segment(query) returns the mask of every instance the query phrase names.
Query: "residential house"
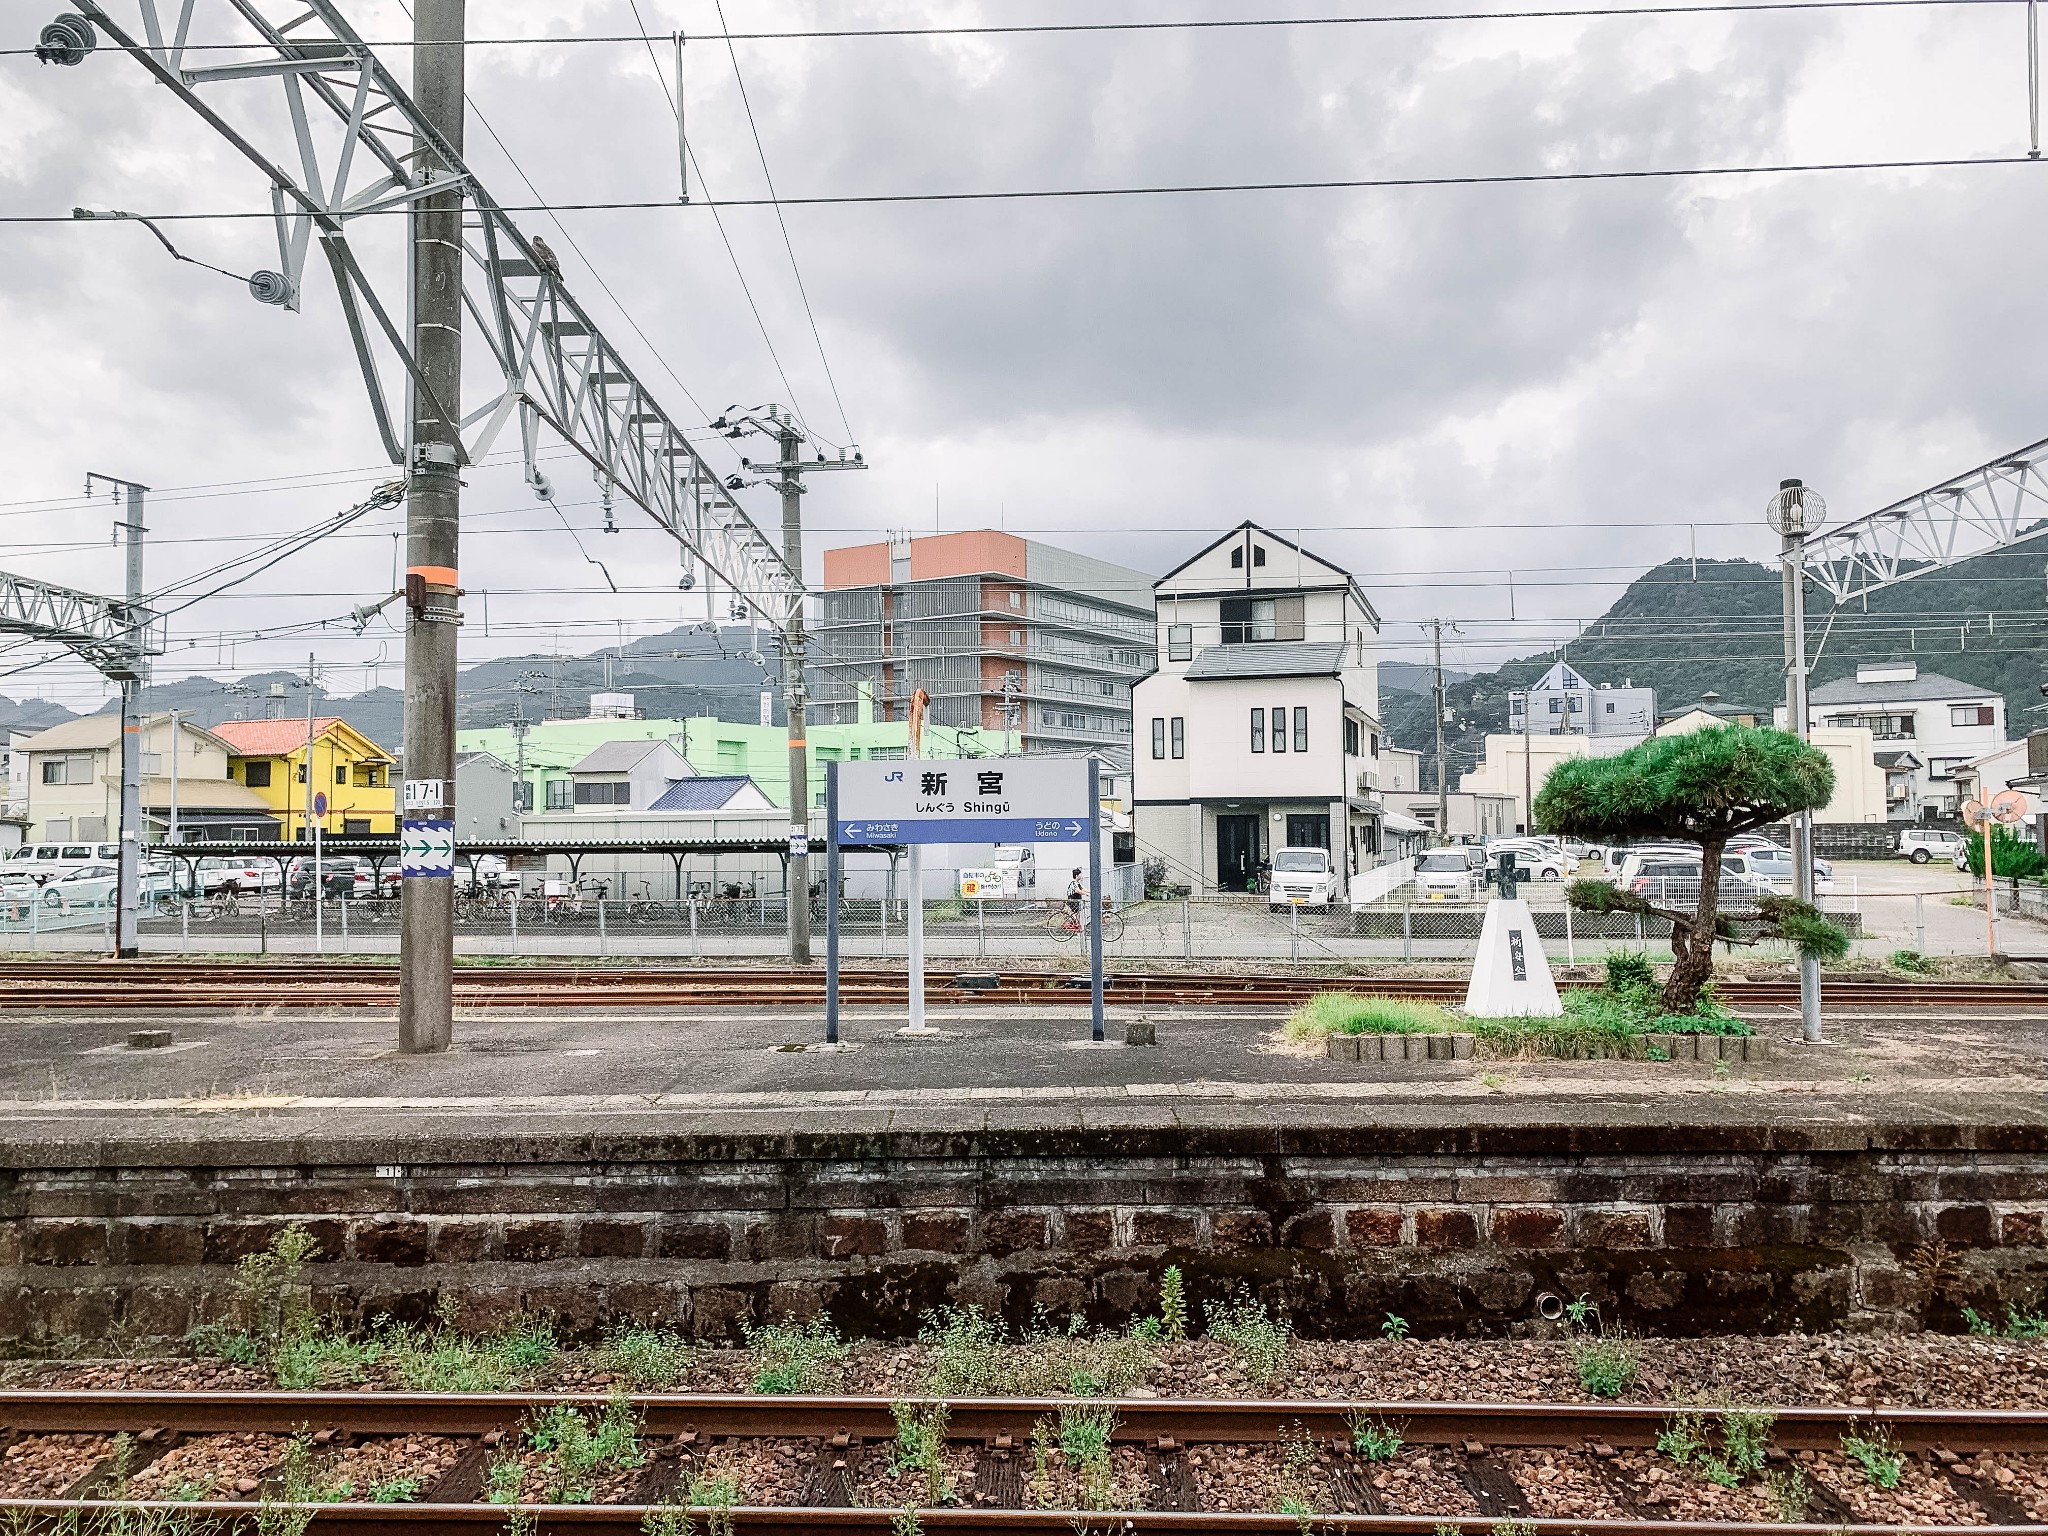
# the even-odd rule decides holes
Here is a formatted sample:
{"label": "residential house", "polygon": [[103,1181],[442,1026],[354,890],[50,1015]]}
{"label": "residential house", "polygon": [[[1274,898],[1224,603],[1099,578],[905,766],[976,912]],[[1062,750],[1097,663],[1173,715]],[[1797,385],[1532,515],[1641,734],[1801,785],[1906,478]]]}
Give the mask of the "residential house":
{"label": "residential house", "polygon": [[[574,810],[607,812],[649,810],[675,783],[692,777],[695,771],[676,745],[668,741],[621,740],[606,742],[589,753],[570,770]],[[551,804],[549,810],[562,808]]]}
{"label": "residential house", "polygon": [[279,820],[283,839],[297,842],[307,837],[309,802],[324,794],[328,810],[319,819],[324,836],[395,836],[397,831],[393,757],[339,717],[316,717],[311,720],[283,718],[223,721],[211,729],[232,748],[229,776],[257,794]]}
{"label": "residential house", "polygon": [[[1809,744],[1826,755],[1835,773],[1835,790],[1829,802],[1814,812],[1814,821],[1831,824],[1882,824],[1886,819],[1886,774],[1877,762],[1870,731],[1860,727],[1820,727],[1809,731]],[[1663,737],[1731,723],[1703,710],[1697,710],[1661,725],[1657,734]]]}
{"label": "residential house", "polygon": [[[573,769],[596,748],[614,740],[667,740],[682,753],[698,773],[749,776],[776,806],[788,804],[788,746],[786,728],[728,721],[708,716],[669,720],[604,716],[524,723],[517,731],[511,727],[462,729],[456,735],[457,753],[486,752],[523,772],[525,788],[521,803],[526,811],[574,808]],[[814,809],[824,804],[824,763],[869,759],[897,760],[907,756],[907,725],[904,721],[877,722],[867,713],[849,725],[813,725],[808,728],[810,797]],[[922,754],[935,759],[999,754],[1002,738],[973,727],[952,728],[927,724]],[[632,695],[599,696],[622,702]]]}
{"label": "residential house", "polygon": [[999,531],[976,530],[923,536],[898,535],[887,542],[826,550],[814,637],[810,722],[853,725],[871,700],[885,719],[903,720],[912,692],[922,687],[930,697],[929,724],[979,729],[988,754],[1092,751],[1122,761],[1132,746],[1132,687],[1155,663],[1149,577],[1138,571]]}
{"label": "residential house", "polygon": [[[1480,763],[1458,776],[1458,791],[1482,796],[1505,797],[1509,802],[1510,833],[1523,834],[1529,830],[1528,803],[1557,764],[1573,758],[1606,754],[1595,750],[1595,739],[1585,734],[1529,735],[1487,734]],[[1618,751],[1629,744],[1619,738],[1610,738]]]}
{"label": "residential house", "polygon": [[1709,690],[1702,693],[1697,702],[1665,712],[1660,718],[1660,724],[1698,713],[1704,713],[1724,723],[1733,723],[1754,727],[1771,723],[1769,708],[1727,704],[1716,691]]}
{"label": "residential house", "polygon": [[1380,760],[1381,789],[1385,793],[1420,791],[1424,785],[1422,754],[1416,750],[1395,747],[1383,741],[1381,745]]}
{"label": "residential house", "polygon": [[1648,738],[1656,728],[1658,716],[1654,689],[1592,683],[1568,663],[1560,661],[1527,690],[1509,693],[1510,734],[1555,735],[1579,734],[1631,743]]}
{"label": "residential house", "polygon": [[2033,762],[2042,749],[2027,739],[2006,743],[1981,757],[1955,768],[1953,779],[1960,800],[1974,799],[1984,804],[2002,791],[2012,789],[2026,796],[2026,826],[2015,830],[2030,831],[2048,805]]}
{"label": "residential house", "polygon": [[[174,775],[176,783],[177,840],[266,840],[278,837],[279,823],[262,798],[229,778],[231,745],[217,734],[180,719],[173,748],[172,716],[167,713],[148,716],[139,723],[143,841],[163,841],[170,835]],[[120,825],[121,767],[118,713],[107,712],[82,717],[14,741],[11,757],[21,764],[25,780],[25,804],[31,840],[95,842],[117,838]]]}
{"label": "residential house", "polygon": [[1919,781],[1926,765],[1922,759],[1910,750],[1898,749],[1874,751],[1875,763],[1885,776],[1887,820],[1911,820]]}
{"label": "residential house", "polygon": [[455,831],[458,843],[512,840],[519,836],[520,810],[515,802],[519,782],[514,768],[488,752],[459,753],[456,760],[454,806]]}
{"label": "residential house", "polygon": [[1460,790],[1452,791],[1443,796],[1447,825],[1442,830],[1437,827],[1439,804],[1436,791],[1383,790],[1383,802],[1388,812],[1402,816],[1426,832],[1430,842],[1477,841],[1511,835],[1515,829],[1518,803],[1514,796],[1500,793],[1483,793]]}
{"label": "residential house", "polygon": [[682,779],[672,784],[648,809],[653,812],[684,812],[691,813],[767,811],[776,807],[750,778],[743,775],[708,775]]}
{"label": "residential house", "polygon": [[1136,856],[1164,858],[1174,875],[1206,890],[1245,891],[1260,865],[1282,846],[1328,847],[1353,874],[1381,862],[1380,740],[1375,649],[1379,618],[1348,571],[1248,521],[1153,583],[1160,663],[1133,691],[1139,740],[1133,768]]}
{"label": "residential house", "polygon": [[1908,750],[1924,765],[1915,775],[1911,799],[1891,806],[1891,819],[1906,820],[1955,815],[1959,799],[1954,777],[1956,770],[2005,744],[2005,705],[2000,692],[1935,673],[1922,673],[1914,663],[1860,665],[1854,677],[1840,679],[1812,688],[1809,698],[1810,725],[1867,729],[1884,751]]}

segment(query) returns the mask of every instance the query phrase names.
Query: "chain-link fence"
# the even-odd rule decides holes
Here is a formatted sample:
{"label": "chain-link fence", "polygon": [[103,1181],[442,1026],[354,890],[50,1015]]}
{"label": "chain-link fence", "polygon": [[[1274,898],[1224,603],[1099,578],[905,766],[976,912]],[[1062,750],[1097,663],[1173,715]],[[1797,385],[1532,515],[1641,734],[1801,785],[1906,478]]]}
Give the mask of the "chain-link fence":
{"label": "chain-link fence", "polygon": [[[1377,960],[1460,962],[1474,957],[1486,903],[1418,900],[1411,885],[1359,906],[1276,907],[1254,894],[1132,902],[1105,911],[1105,950],[1111,961],[1253,961],[1316,964]],[[787,907],[780,893],[627,900],[573,886],[558,895],[479,893],[457,896],[457,950],[474,955],[635,959],[773,958],[787,952]],[[155,901],[138,923],[141,947],[155,953],[390,955],[399,947],[400,903],[394,896],[287,900],[273,892]],[[1982,955],[1988,943],[1981,895],[1952,885],[1921,891],[1865,892],[1855,876],[1838,873],[1819,905],[1848,931],[1859,954]],[[934,962],[1086,966],[1087,936],[1060,901],[993,899],[924,902],[925,948]],[[1667,951],[1671,925],[1654,915],[1572,911],[1555,883],[1527,889],[1537,930],[1553,962],[1598,959],[1615,947]],[[0,951],[104,951],[112,946],[112,907],[24,900],[0,908]],[[842,955],[851,960],[902,958],[907,950],[909,909],[905,900],[847,899],[839,910]],[[2039,885],[1998,881],[2000,949],[2016,953],[2048,952],[2048,904]],[[1724,906],[1742,930],[1756,913],[1755,891],[1728,893]],[[1688,910],[1698,896],[1692,889],[1642,892],[1657,904]],[[814,950],[822,955],[826,913],[820,897],[811,909]]]}

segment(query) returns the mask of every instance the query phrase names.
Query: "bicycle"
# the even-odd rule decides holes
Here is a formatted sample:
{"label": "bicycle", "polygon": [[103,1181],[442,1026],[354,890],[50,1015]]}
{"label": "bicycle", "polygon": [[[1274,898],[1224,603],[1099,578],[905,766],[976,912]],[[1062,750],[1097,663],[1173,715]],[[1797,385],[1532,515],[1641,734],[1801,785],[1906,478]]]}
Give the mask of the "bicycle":
{"label": "bicycle", "polygon": [[[1063,902],[1052,904],[1046,924],[1048,932],[1058,941],[1081,937],[1089,933],[1088,925]],[[1125,934],[1125,922],[1121,913],[1105,901],[1101,910],[1101,927],[1103,942],[1110,943],[1121,940]]]}

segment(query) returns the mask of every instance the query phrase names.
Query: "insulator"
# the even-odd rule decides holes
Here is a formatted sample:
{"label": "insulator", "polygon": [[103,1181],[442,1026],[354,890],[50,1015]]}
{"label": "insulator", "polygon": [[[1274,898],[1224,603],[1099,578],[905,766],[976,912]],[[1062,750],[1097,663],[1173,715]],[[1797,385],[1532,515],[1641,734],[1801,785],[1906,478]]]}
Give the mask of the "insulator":
{"label": "insulator", "polygon": [[268,270],[258,270],[248,280],[248,287],[252,297],[264,304],[279,307],[288,307],[294,302],[296,295],[295,285],[283,274]]}
{"label": "insulator", "polygon": [[64,66],[78,66],[94,50],[97,41],[96,32],[86,17],[73,12],[64,12],[41,29],[35,54],[39,61],[46,64],[53,63]]}

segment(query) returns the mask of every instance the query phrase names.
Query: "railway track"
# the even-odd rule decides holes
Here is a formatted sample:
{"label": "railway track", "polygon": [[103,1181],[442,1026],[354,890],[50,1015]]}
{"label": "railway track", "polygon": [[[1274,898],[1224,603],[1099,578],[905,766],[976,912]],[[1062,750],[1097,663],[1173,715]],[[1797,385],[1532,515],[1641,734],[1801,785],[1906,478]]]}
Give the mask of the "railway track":
{"label": "railway track", "polygon": [[[95,1010],[187,1010],[249,1005],[253,993],[265,1007],[393,1008],[398,997],[395,967],[374,964],[288,960],[245,962],[96,960],[15,962],[0,965],[0,1007]],[[457,967],[456,1006],[468,1009],[552,1007],[816,1006],[824,1000],[822,970],[601,965]],[[1109,1000],[1120,1006],[1291,1006],[1325,989],[1454,1004],[1464,998],[1465,981],[1442,977],[1234,974],[1123,971],[1108,977]],[[1826,983],[1830,1010],[2010,1007],[2048,1010],[2048,982],[1910,982],[1843,978]],[[944,995],[956,1003],[1023,1004],[1073,1003],[1087,984],[1082,976],[1048,971],[960,972]],[[851,967],[842,972],[842,1000],[850,1005],[899,1006],[907,1001],[903,971]],[[1718,989],[1730,1006],[1755,1009],[1797,1006],[1797,984],[1789,981],[1728,981]]]}
{"label": "railway track", "polygon": [[[561,1435],[536,1434],[570,1407],[591,1424],[619,1409],[600,1397],[554,1394],[0,1392],[0,1521],[11,1533],[55,1529],[62,1510],[111,1511],[118,1499],[275,1530],[289,1456],[318,1529],[367,1536],[478,1536],[507,1529],[508,1502],[532,1510],[538,1533],[680,1536],[680,1527],[646,1523],[664,1506],[695,1505],[699,1533],[903,1533],[906,1502],[924,1531],[1031,1533],[1342,1531],[1542,1533],[1829,1533],[1902,1529],[1908,1522],[1880,1517],[1910,1506],[1919,1532],[1952,1526],[2048,1533],[2048,1414],[1991,1410],[1784,1408],[1750,1421],[1756,1464],[1725,1486],[1657,1447],[1674,1423],[1672,1409],[1631,1405],[984,1399],[896,1403],[874,1398],[671,1395],[628,1399],[638,1438],[578,1502],[556,1500]],[[1894,1493],[1879,1492],[1842,1448],[1845,1436],[1887,1445],[1900,1460]],[[925,1442],[937,1474],[897,1465],[900,1422],[937,1425]],[[373,1503],[361,1469],[416,1470],[406,1503]],[[1766,1487],[1803,1486],[1803,1509],[1760,1514]],[[1706,1412],[1704,1440],[1733,1456],[1732,1420]],[[1291,1489],[1294,1513],[1275,1510],[1274,1488]],[[1092,1442],[1071,1432],[1083,1420],[1098,1426]]]}

